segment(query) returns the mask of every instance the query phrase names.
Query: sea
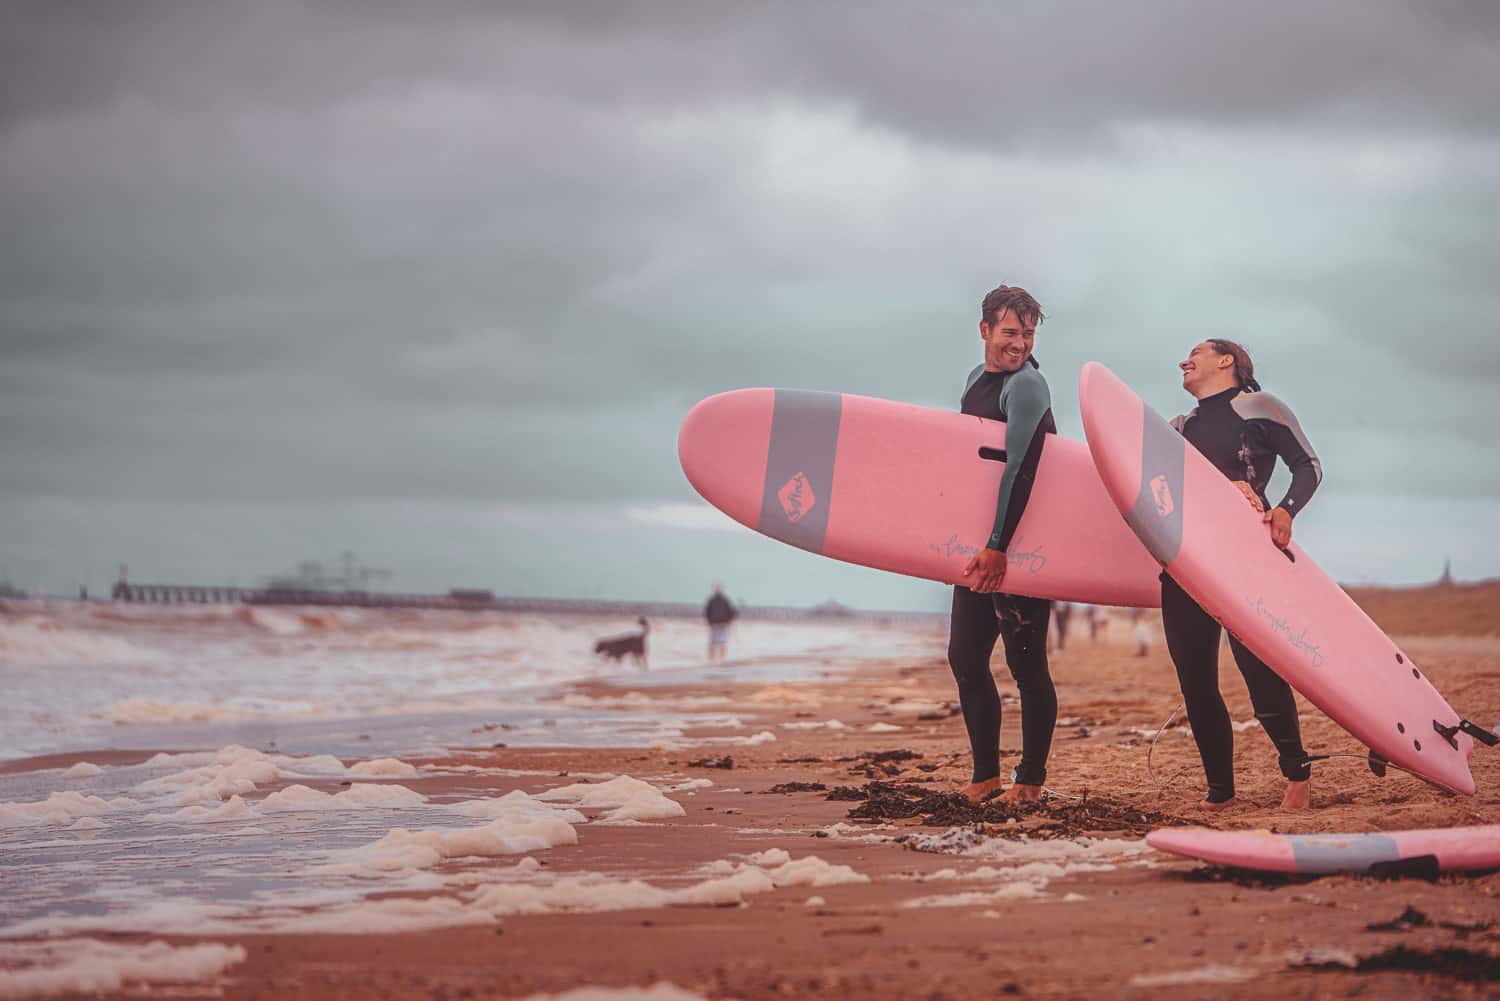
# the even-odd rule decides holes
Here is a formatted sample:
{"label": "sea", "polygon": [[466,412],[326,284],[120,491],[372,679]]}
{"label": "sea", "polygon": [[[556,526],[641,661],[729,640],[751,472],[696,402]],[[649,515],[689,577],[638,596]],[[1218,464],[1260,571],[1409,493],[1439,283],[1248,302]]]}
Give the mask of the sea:
{"label": "sea", "polygon": [[[678,773],[631,775],[622,770],[550,779],[546,791],[493,796],[496,749],[542,746],[702,748],[705,755],[777,739],[716,682],[759,682],[768,692],[797,681],[837,678],[874,661],[941,658],[944,636],[940,623],[851,618],[737,622],[727,663],[706,661],[706,627],[696,618],[658,618],[652,621],[646,666],[595,657],[596,639],[637,629],[634,617],[451,610],[137,604],[26,599],[0,605],[0,894],[0,997],[14,976],[61,977],[84,959],[113,971],[144,960],[96,937],[111,932],[232,935],[238,932],[397,931],[496,921],[499,915],[569,907],[568,900],[619,900],[623,906],[664,906],[672,892],[710,900],[772,885],[771,862],[719,884],[706,873],[602,896],[545,873],[531,856],[550,847],[577,843],[584,824],[643,824],[682,815],[681,802],[715,780]],[[184,964],[233,959],[179,955]],[[697,685],[688,697],[668,686]]]}

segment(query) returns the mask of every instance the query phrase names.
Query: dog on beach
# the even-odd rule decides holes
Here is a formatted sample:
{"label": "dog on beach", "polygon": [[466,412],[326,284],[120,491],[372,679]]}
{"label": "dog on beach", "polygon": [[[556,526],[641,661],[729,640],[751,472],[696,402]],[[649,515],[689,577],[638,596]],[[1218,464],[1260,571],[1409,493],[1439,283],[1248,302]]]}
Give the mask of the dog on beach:
{"label": "dog on beach", "polygon": [[636,664],[642,667],[647,666],[646,638],[650,630],[648,620],[641,618],[637,620],[641,628],[641,632],[624,634],[600,639],[596,643],[594,649],[595,654],[620,662],[627,656],[632,657]]}

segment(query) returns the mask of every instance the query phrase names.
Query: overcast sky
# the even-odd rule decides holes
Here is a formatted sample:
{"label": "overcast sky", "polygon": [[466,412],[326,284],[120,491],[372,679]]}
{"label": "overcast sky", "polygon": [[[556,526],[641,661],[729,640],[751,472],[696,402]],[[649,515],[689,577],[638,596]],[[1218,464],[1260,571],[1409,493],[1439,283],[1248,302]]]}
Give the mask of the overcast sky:
{"label": "overcast sky", "polygon": [[474,585],[507,594],[698,599],[716,577],[749,602],[945,608],[942,587],[821,560],[729,525],[699,501],[676,465],[675,430],[691,404],[711,393],[752,384],[840,390],[952,408],[979,351],[978,301],[999,282],[1029,287],[1049,314],[1036,343],[1063,434],[1081,436],[1075,380],[1084,360],[1102,359],[1168,415],[1188,408],[1174,365],[1201,338],[1227,335],[1249,346],[1263,384],[1294,407],[1325,465],[1325,484],[1297,527],[1299,541],[1342,581],[1431,580],[1449,555],[1461,579],[1500,575],[1500,404],[1492,387],[1500,370],[1500,5],[1488,2],[857,4],[100,2],[0,6],[0,578],[53,591],[106,590],[120,562],[139,580],[243,584],[349,548],[411,591]]}

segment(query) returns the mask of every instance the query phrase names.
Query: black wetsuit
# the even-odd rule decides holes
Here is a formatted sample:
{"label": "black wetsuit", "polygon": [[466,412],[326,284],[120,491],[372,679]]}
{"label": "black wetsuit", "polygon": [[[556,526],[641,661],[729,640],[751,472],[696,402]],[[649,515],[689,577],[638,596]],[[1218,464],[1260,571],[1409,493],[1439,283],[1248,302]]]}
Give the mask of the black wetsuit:
{"label": "black wetsuit", "polygon": [[704,610],[705,619],[711,625],[727,625],[737,617],[737,611],[722,592],[716,591],[706,602]]}
{"label": "black wetsuit", "polygon": [[[958,585],[954,588],[948,657],[956,682],[974,761],[972,782],[980,782],[999,776],[1000,699],[989,663],[997,638],[1002,640],[1008,665],[1020,694],[1023,749],[1015,780],[1028,785],[1042,785],[1057,713],[1056,697],[1047,662],[1046,639],[1051,604],[1047,600],[999,593],[984,595]],[[970,375],[960,410],[966,414],[1006,421],[1006,468],[1001,483],[994,526],[986,547],[1006,551],[1029,497],[1045,434],[1056,434],[1047,385],[1033,361],[1014,374],[989,372],[980,367]]]}
{"label": "black wetsuit", "polygon": [[[1264,491],[1278,455],[1288,464],[1293,482],[1279,506],[1294,515],[1304,507],[1321,480],[1321,465],[1291,411],[1271,394],[1233,389],[1202,399],[1192,413],[1174,419],[1173,426],[1229,479],[1247,482],[1269,509]],[[1210,802],[1223,802],[1234,796],[1233,728],[1218,685],[1218,660],[1221,626],[1166,574],[1162,575],[1163,624],[1168,648],[1177,671],[1189,722],[1205,768]],[[1276,747],[1281,773],[1290,780],[1305,780],[1310,773],[1301,739],[1294,695],[1289,685],[1231,635],[1229,641],[1234,658],[1246,682],[1256,717]]]}

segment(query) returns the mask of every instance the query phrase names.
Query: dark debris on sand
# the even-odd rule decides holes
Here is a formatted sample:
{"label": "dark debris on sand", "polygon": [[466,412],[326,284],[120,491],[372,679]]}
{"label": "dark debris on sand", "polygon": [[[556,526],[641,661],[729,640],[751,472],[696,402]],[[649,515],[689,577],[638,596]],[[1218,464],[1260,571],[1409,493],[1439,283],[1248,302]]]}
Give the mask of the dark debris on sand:
{"label": "dark debris on sand", "polygon": [[1387,921],[1367,924],[1365,930],[1375,932],[1408,932],[1416,928],[1435,927],[1450,931],[1459,939],[1467,938],[1471,934],[1490,931],[1494,924],[1488,921],[1467,923],[1446,921],[1434,921],[1421,911],[1408,904],[1400,915]]}
{"label": "dark debris on sand", "polygon": [[991,836],[1050,839],[1105,832],[1125,833],[1140,836],[1162,826],[1187,826],[1197,823],[1103,797],[1084,796],[1075,800],[1050,797],[1039,803],[1014,806],[992,799],[976,805],[956,792],[936,792],[918,785],[874,781],[862,788],[838,787],[826,797],[831,800],[863,800],[847,814],[853,820],[895,820],[920,818],[925,827],[985,826],[984,833]]}
{"label": "dark debris on sand", "polygon": [[719,757],[710,757],[689,761],[689,767],[724,769],[734,769],[734,759],[728,755]]}
{"label": "dark debris on sand", "polygon": [[[1398,970],[1423,972],[1446,978],[1486,984],[1500,979],[1500,955],[1457,947],[1429,949],[1412,948],[1402,945],[1358,959],[1354,972],[1366,973]],[[1300,968],[1331,970],[1348,972],[1349,966],[1341,963],[1305,964]]]}
{"label": "dark debris on sand", "polygon": [[855,763],[850,769],[850,774],[860,774],[870,779],[891,778],[898,776],[902,770],[898,762],[917,760],[924,756],[907,748],[874,752],[865,752],[858,755],[837,758],[838,762]]}
{"label": "dark debris on sand", "polygon": [[827,786],[820,782],[787,782],[774,785],[764,792],[769,793],[816,792],[827,791]]}
{"label": "dark debris on sand", "polygon": [[1188,870],[1168,874],[1168,878],[1174,878],[1191,883],[1227,883],[1248,888],[1272,890],[1280,887],[1301,885],[1314,882],[1323,877],[1317,874],[1267,872],[1208,864]]}
{"label": "dark debris on sand", "polygon": [[863,801],[869,797],[866,787],[846,786],[837,786],[824,798],[830,801]]}

